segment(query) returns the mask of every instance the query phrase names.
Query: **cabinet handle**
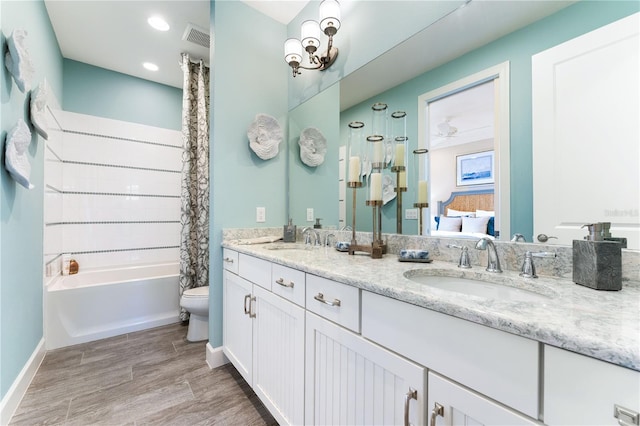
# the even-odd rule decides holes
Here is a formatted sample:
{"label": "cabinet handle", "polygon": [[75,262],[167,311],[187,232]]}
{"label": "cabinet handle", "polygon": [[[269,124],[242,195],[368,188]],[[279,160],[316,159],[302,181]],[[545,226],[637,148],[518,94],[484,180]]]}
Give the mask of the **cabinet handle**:
{"label": "cabinet handle", "polygon": [[223,259],[224,261],[225,262],[230,263],[234,263],[234,260],[231,258],[227,257]]}
{"label": "cabinet handle", "polygon": [[254,302],[256,302],[256,297],[254,296],[250,298],[249,313],[249,317],[252,318],[256,318],[256,314],[254,310]]}
{"label": "cabinet handle", "polygon": [[626,408],[621,406],[617,404],[614,404],[614,417],[618,419],[619,425],[624,426],[631,426],[640,425],[640,413]]}
{"label": "cabinet handle", "polygon": [[287,283],[285,283],[283,278],[280,278],[275,281],[275,282],[283,287],[292,288],[294,287],[294,282],[290,281]]}
{"label": "cabinet handle", "polygon": [[332,301],[327,301],[322,293],[318,293],[314,298],[316,300],[322,303],[326,304],[330,306],[341,306],[341,302],[339,299],[335,299]]}
{"label": "cabinet handle", "polygon": [[[244,298],[244,313],[248,315],[252,314],[251,313],[251,294],[247,294]],[[249,305],[247,308],[247,301],[249,301]]]}
{"label": "cabinet handle", "polygon": [[436,402],[435,401],[434,408],[432,409],[430,421],[430,426],[435,426],[436,424],[436,416],[440,416],[444,417],[444,409],[443,405],[440,404]]}
{"label": "cabinet handle", "polygon": [[404,401],[404,424],[405,426],[409,426],[410,424],[409,418],[410,404],[410,400],[412,399],[417,400],[417,390],[410,388],[409,387],[409,391],[405,394]]}

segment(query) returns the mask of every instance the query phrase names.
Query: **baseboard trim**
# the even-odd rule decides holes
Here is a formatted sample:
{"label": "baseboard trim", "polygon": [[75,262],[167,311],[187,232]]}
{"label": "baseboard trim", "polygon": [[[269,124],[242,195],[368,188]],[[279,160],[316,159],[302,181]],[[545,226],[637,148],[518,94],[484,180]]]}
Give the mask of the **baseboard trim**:
{"label": "baseboard trim", "polygon": [[8,425],[12,417],[18,407],[46,354],[44,337],[39,343],[21,371],[3,398],[0,404],[0,425]]}
{"label": "baseboard trim", "polygon": [[229,362],[228,358],[224,355],[222,346],[214,348],[211,345],[209,341],[206,345],[206,361],[211,369],[219,367]]}

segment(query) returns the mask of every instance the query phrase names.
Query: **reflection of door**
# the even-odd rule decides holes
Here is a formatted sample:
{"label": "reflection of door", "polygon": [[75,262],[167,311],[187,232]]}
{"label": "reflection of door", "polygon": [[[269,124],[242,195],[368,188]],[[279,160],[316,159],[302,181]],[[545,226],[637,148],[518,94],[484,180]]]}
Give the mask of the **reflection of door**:
{"label": "reflection of door", "polygon": [[628,247],[640,249],[640,120],[639,95],[640,91],[639,40],[640,14],[635,14],[533,56],[533,147],[534,235],[542,233],[559,237],[552,241],[569,245],[573,239],[581,239],[587,234],[582,225],[595,222],[612,222],[612,235],[628,238]]}
{"label": "reflection of door", "polygon": [[[436,207],[438,201],[446,201],[453,191],[494,188],[495,192],[494,203],[496,230],[505,237],[509,237],[510,227],[509,94],[509,63],[505,62],[422,95],[418,98],[419,118],[419,148],[429,148],[429,153],[424,164],[420,164],[419,179],[427,179],[429,183],[429,211],[424,212],[424,219],[423,233],[428,235],[433,225],[433,217],[437,215]],[[456,187],[456,156],[492,150],[495,157],[494,184],[474,187]],[[489,115],[490,123],[474,123],[480,116],[477,112],[465,107],[470,101],[458,103],[454,99],[467,97],[472,92],[478,92],[484,101],[484,108]],[[453,107],[457,104],[461,104],[446,117],[447,103]],[[444,105],[441,112],[435,116],[432,112],[438,104]],[[468,124],[457,124],[467,120]],[[488,89],[490,96],[485,95]]]}

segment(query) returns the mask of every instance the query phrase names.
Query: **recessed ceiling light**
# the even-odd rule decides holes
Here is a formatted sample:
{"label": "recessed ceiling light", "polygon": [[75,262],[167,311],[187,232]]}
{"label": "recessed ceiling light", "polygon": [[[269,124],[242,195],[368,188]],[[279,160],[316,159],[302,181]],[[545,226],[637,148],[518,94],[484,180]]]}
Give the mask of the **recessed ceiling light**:
{"label": "recessed ceiling light", "polygon": [[146,63],[143,63],[144,68],[151,71],[158,71],[159,67],[155,64],[148,62],[144,62]]}
{"label": "recessed ceiling light", "polygon": [[150,26],[151,26],[155,29],[161,31],[168,31],[170,28],[169,24],[162,18],[158,16],[153,16],[149,18],[148,17],[148,22]]}

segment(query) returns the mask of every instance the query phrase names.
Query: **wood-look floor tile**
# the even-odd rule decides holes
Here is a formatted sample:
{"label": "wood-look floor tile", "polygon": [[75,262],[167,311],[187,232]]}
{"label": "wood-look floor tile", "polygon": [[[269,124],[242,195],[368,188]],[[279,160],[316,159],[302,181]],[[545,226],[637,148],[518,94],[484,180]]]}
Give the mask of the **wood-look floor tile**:
{"label": "wood-look floor tile", "polygon": [[67,424],[80,426],[106,424],[121,424],[134,421],[156,411],[163,410],[194,399],[192,392],[187,382],[154,389],[148,392],[139,394],[114,394],[113,388],[97,394],[75,398],[71,401],[68,417]]}
{"label": "wood-look floor tile", "polygon": [[276,425],[275,421],[240,375],[230,364],[213,370],[206,365],[206,342],[186,342],[187,327],[177,324],[171,325],[73,346],[48,352],[31,385],[12,419],[11,425],[115,425],[138,426],[149,424],[185,426],[219,424],[240,425]]}

